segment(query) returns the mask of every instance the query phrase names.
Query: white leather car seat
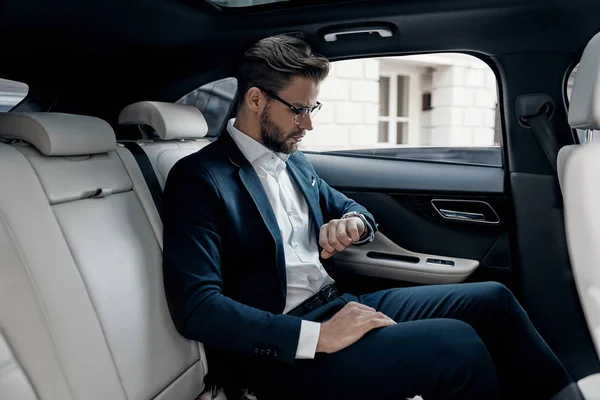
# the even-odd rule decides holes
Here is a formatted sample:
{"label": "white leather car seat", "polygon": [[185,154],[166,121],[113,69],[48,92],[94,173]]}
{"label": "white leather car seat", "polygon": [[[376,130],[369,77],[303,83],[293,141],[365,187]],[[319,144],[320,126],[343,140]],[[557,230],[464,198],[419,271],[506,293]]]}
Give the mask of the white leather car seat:
{"label": "white leather car seat", "polygon": [[205,137],[208,132],[208,125],[202,113],[195,106],[153,101],[140,101],[127,106],[121,111],[118,120],[120,125],[131,125],[150,126],[158,135],[159,139],[143,139],[135,141],[145,152],[150,160],[162,189],[163,189],[170,170],[178,160],[201,149],[212,142]]}
{"label": "white leather car seat", "polygon": [[[584,311],[598,354],[600,354],[600,269],[598,263],[600,252],[600,209],[597,205],[600,188],[598,177],[600,173],[600,146],[596,143],[592,142],[579,145],[564,146],[559,153],[559,175],[564,203],[566,232],[572,266],[578,291]],[[595,130],[600,129],[600,34],[597,34],[587,45],[583,54],[574,83],[569,110],[569,124],[574,129]]]}
{"label": "white leather car seat", "polygon": [[[558,167],[558,175],[564,202],[565,226],[569,254],[575,282],[587,324],[598,355],[600,355],[600,263],[600,208],[598,204],[600,197],[600,143],[591,142],[591,131],[600,129],[600,34],[597,34],[587,45],[582,56],[572,91],[568,117],[570,126],[574,129],[588,130],[587,140],[585,144],[565,146],[559,152],[557,163]],[[578,384],[586,400],[600,399],[600,373],[582,379]]]}
{"label": "white leather car seat", "polygon": [[0,400],[43,400],[194,400],[203,392],[207,364],[202,346],[179,335],[170,318],[163,290],[162,273],[162,225],[135,159],[128,150],[117,146],[113,130],[106,122],[92,117],[52,113],[0,113],[0,183],[3,188],[0,192]]}

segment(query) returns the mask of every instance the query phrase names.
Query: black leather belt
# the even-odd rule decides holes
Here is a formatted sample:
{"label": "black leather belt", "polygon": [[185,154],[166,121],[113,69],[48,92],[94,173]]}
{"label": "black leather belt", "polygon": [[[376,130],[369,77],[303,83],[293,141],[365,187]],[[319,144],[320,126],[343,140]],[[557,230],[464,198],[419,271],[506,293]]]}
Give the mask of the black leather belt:
{"label": "black leather belt", "polygon": [[288,315],[300,317],[319,307],[328,303],[340,297],[339,293],[335,286],[331,285],[326,285],[328,286],[323,287],[319,292],[312,296],[296,307],[288,312]]}

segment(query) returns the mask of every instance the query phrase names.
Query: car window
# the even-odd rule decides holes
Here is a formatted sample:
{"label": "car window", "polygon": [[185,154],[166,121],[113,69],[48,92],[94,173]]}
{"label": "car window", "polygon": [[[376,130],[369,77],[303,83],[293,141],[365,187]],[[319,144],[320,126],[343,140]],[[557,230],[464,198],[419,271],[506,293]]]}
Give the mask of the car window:
{"label": "car window", "polygon": [[501,135],[499,119],[497,84],[495,74],[485,62],[473,56],[461,54],[432,54],[392,57],[383,57],[348,60],[332,62],[331,73],[322,84],[319,99],[323,106],[313,120],[314,130],[306,135],[301,147],[305,151],[330,152],[401,158],[410,158],[501,166]]}
{"label": "car window", "polygon": [[28,85],[24,83],[0,78],[0,112],[7,112],[11,110],[11,109],[25,98],[29,90]]}
{"label": "car window", "polygon": [[233,102],[237,91],[237,80],[231,77],[208,83],[196,89],[179,99],[176,103],[192,105],[199,109],[203,113],[208,125],[208,132],[207,136],[218,136]]}

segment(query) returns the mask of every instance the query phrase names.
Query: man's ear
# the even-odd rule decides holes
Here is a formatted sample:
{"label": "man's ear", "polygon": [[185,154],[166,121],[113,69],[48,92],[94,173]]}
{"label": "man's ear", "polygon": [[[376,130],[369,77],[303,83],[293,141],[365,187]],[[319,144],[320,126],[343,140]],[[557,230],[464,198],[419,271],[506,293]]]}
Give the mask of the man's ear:
{"label": "man's ear", "polygon": [[264,106],[264,97],[261,91],[255,87],[251,87],[246,93],[245,98],[245,102],[248,109],[254,112],[260,112]]}

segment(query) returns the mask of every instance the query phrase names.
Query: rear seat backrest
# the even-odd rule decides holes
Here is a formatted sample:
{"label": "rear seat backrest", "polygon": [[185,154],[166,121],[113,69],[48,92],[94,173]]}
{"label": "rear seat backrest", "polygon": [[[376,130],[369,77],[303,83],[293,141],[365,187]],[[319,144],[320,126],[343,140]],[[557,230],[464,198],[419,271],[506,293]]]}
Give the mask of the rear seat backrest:
{"label": "rear seat backrest", "polygon": [[[566,236],[573,274],[584,313],[598,356],[600,357],[600,268],[598,262],[600,258],[600,211],[597,206],[600,189],[598,178],[600,174],[600,143],[593,141],[582,145],[564,146],[559,153],[559,176],[564,203]],[[600,129],[600,33],[597,33],[588,43],[583,53],[575,79],[572,92],[568,118],[571,128],[594,131]]]}
{"label": "rear seat backrest", "polygon": [[119,115],[119,124],[124,125],[135,125],[150,126],[159,136],[159,140],[142,140],[136,141],[147,154],[153,166],[162,189],[163,189],[170,170],[177,161],[184,157],[197,151],[211,143],[205,136],[208,132],[207,122],[201,112],[193,106],[163,102],[147,101],[141,101],[130,105],[124,108]]}
{"label": "rear seat backrest", "polygon": [[[577,69],[571,93],[568,114],[568,120],[569,124],[572,129],[589,130],[595,130],[596,122],[600,121],[600,34],[596,34],[587,44]],[[571,157],[581,149],[581,144],[563,146],[559,151],[557,161],[558,178],[560,187],[564,191],[566,169]]]}
{"label": "rear seat backrest", "polygon": [[22,140],[26,142],[0,143],[0,183],[4,189],[0,191],[0,368],[6,362],[13,367],[0,369],[0,398],[76,400],[143,400],[150,399],[171,400],[195,399],[203,389],[203,379],[207,369],[201,345],[185,339],[176,332],[168,311],[163,289],[161,248],[158,235],[162,229],[151,199],[131,154],[124,148],[116,150],[114,133],[107,123],[97,118],[63,114],[41,113],[0,113],[0,137]]}

